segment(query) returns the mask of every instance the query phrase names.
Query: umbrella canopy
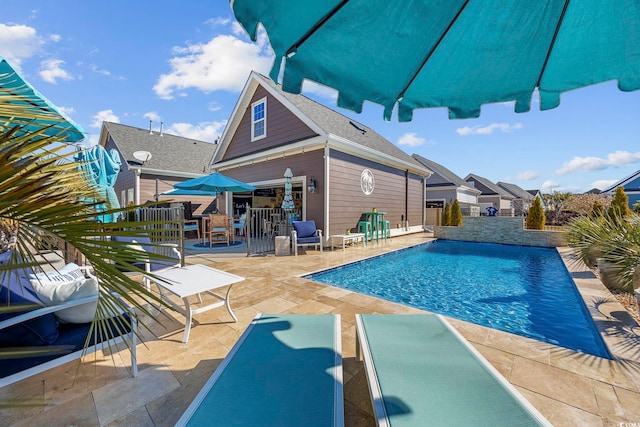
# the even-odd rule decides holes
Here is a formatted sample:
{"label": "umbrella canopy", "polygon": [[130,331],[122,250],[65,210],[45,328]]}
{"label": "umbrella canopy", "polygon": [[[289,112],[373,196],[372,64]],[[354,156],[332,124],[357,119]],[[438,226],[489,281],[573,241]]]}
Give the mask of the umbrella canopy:
{"label": "umbrella canopy", "polygon": [[163,195],[186,196],[216,196],[217,193],[214,191],[189,190],[184,189],[175,188],[161,193],[159,193]]}
{"label": "umbrella canopy", "polygon": [[256,189],[255,187],[245,183],[226,176],[217,172],[215,172],[208,175],[174,184],[174,189],[205,192],[216,193],[227,191],[234,192],[252,191]]}
{"label": "umbrella canopy", "polygon": [[[24,125],[27,132],[35,132],[47,127],[53,126],[43,133],[48,136],[62,136],[67,142],[77,142],[84,139],[84,131],[80,126],[67,117],[54,105],[35,89],[8,63],[4,57],[0,56],[0,129],[17,125]],[[25,114],[24,106],[28,107]]]}
{"label": "umbrella canopy", "polygon": [[618,80],[619,90],[630,91],[640,89],[640,2],[633,0],[606,1],[598,0],[494,0],[428,0],[405,2],[382,0],[233,0],[232,5],[235,16],[255,41],[259,22],[264,26],[276,56],[270,76],[277,83],[283,57],[285,66],[282,76],[283,91],[300,93],[303,79],[309,79],[338,90],[338,105],[360,113],[365,99],[385,106],[384,117],[388,120],[397,104],[399,121],[410,121],[415,108],[449,107],[449,118],[479,117],[481,104],[515,100],[515,112],[529,111],[533,92],[537,89],[540,95],[540,108],[544,110],[558,107],[562,92],[610,80]]}

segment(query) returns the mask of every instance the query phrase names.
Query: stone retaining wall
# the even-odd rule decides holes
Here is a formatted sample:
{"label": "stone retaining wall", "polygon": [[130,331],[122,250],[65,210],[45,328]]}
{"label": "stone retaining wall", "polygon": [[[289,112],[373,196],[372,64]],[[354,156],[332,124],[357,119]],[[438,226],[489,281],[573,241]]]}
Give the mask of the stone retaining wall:
{"label": "stone retaining wall", "polygon": [[442,239],[519,245],[528,246],[555,247],[568,246],[563,232],[538,230],[525,230],[523,217],[495,217],[483,216],[481,217],[463,217],[463,227],[434,226],[434,237]]}

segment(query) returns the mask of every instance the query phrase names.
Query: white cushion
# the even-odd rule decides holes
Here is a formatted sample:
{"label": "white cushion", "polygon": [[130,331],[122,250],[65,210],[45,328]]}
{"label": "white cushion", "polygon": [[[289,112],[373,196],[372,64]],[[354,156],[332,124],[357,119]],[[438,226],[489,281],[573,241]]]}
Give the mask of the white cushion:
{"label": "white cushion", "polygon": [[[98,295],[98,281],[94,278],[86,279],[76,264],[70,264],[56,272],[40,273],[32,276],[30,281],[33,289],[38,297],[46,306],[57,305],[70,301]],[[58,311],[54,313],[60,322],[65,323],[87,323],[92,321],[95,315],[97,306],[97,299],[96,301],[67,309]],[[76,274],[75,269],[81,272],[81,278],[75,278]]]}
{"label": "white cushion", "polygon": [[59,270],[35,274],[31,274],[30,277],[32,279],[37,279],[43,283],[67,283],[75,280],[84,279],[85,275],[77,264],[73,263],[69,263]]}

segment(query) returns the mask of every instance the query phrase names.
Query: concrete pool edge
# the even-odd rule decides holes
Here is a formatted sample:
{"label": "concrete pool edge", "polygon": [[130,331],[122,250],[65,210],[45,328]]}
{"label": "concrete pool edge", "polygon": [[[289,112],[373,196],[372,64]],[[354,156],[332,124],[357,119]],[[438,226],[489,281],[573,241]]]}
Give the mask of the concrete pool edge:
{"label": "concrete pool edge", "polygon": [[595,326],[615,360],[638,360],[640,356],[640,328],[635,320],[617,299],[591,270],[582,262],[576,259],[571,248],[567,247],[556,248],[564,263],[593,320]]}

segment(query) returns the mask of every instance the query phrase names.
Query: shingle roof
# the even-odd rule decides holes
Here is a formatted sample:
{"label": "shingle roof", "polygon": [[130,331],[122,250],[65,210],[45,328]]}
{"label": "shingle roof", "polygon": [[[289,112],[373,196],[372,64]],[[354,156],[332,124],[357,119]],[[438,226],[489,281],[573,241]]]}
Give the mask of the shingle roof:
{"label": "shingle roof", "polygon": [[160,170],[199,174],[208,173],[208,165],[214,153],[216,146],[215,144],[158,132],[151,133],[147,130],[111,122],[103,122],[104,127],[112,138],[127,163],[132,166],[142,166],[141,162],[133,157],[133,153],[137,151],[149,151],[153,157],[144,164],[145,168]]}
{"label": "shingle roof", "polygon": [[[451,171],[442,165],[435,162],[417,154],[413,154],[412,157],[429,169],[433,171],[437,175],[447,182],[458,187],[463,186],[470,187],[468,183]],[[426,185],[429,186],[428,180]]]}
{"label": "shingle roof", "polygon": [[298,108],[327,133],[335,135],[364,146],[368,148],[417,166],[424,170],[424,166],[415,159],[372,129],[361,123],[337,112],[301,94],[292,94],[284,91],[269,78],[261,75],[262,79],[290,102]]}
{"label": "shingle roof", "polygon": [[502,198],[511,199],[515,198],[511,194],[502,188],[487,179],[474,174],[470,174],[465,177],[465,181],[468,182],[470,179],[480,183],[485,187],[489,189],[490,193],[486,193],[483,191],[482,195],[486,195],[493,194],[500,195]]}
{"label": "shingle roof", "polygon": [[533,200],[534,196],[527,191],[523,189],[515,184],[508,183],[504,182],[497,182],[497,185],[502,188],[508,192],[516,198],[526,200]]}

